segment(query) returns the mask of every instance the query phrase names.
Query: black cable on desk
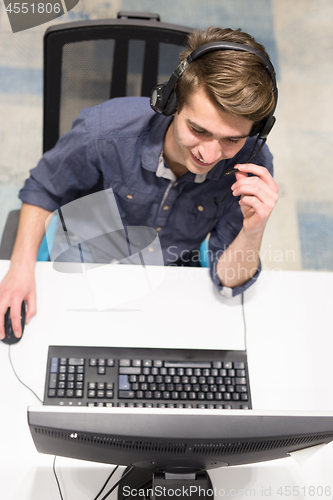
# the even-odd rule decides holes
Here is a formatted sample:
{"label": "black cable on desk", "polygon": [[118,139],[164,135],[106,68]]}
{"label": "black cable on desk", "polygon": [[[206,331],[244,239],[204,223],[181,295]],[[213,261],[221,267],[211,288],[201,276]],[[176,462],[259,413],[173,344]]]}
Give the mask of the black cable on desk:
{"label": "black cable on desk", "polygon": [[122,476],[103,497],[101,500],[105,500],[116,488],[134,469],[134,467],[130,467]]}
{"label": "black cable on desk", "polygon": [[31,392],[32,392],[37,399],[43,404],[43,402],[34,391],[21,380],[18,376],[13,365],[11,358],[11,345],[9,345],[8,350],[8,355],[11,366],[14,373],[19,382]]}
{"label": "black cable on desk", "polygon": [[63,497],[59,481],[56,471],[55,466],[57,456],[54,456],[53,465],[53,471],[57,484],[59,492],[61,499],[62,500],[64,500]]}
{"label": "black cable on desk", "polygon": [[100,491],[96,496],[94,499],[95,500],[97,500],[100,495],[101,495],[107,484],[113,475],[117,470],[119,467],[119,465],[117,465],[112,471],[105,482]]}
{"label": "black cable on desk", "polygon": [[[64,500],[62,493],[60,484],[59,479],[57,475],[56,469],[55,467],[57,456],[55,456],[53,462],[53,471],[54,475],[58,488],[59,493],[61,498],[61,500]],[[107,484],[113,475],[117,470],[120,466],[118,464],[112,471],[109,475],[104,484],[99,492],[95,497],[94,500],[97,500],[105,488]],[[122,478],[121,478],[115,486],[120,482],[122,481]]]}

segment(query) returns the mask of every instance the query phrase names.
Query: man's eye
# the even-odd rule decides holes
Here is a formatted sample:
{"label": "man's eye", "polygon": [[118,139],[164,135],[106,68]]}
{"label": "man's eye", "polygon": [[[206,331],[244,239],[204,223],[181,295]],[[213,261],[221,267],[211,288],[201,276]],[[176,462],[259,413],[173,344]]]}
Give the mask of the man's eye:
{"label": "man's eye", "polygon": [[196,129],[192,127],[190,129],[194,134],[199,135],[204,135],[206,132],[207,131],[201,130]]}
{"label": "man's eye", "polygon": [[228,141],[229,142],[233,144],[237,144],[239,141],[239,139],[233,139],[229,138]]}

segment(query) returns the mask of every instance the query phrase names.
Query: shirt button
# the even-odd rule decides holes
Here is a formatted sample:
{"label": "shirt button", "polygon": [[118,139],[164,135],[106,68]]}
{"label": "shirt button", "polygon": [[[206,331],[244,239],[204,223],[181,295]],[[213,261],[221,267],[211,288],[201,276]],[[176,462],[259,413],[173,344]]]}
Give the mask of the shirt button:
{"label": "shirt button", "polygon": [[158,232],[162,230],[162,227],[158,227],[157,226],[156,231],[158,231]]}
{"label": "shirt button", "polygon": [[200,212],[204,211],[204,207],[201,205],[200,204],[197,208]]}
{"label": "shirt button", "polygon": [[165,211],[169,209],[169,206],[168,205],[164,205],[163,207],[163,211],[164,209]]}
{"label": "shirt button", "polygon": [[127,196],[128,199],[133,199],[133,195],[129,194]]}
{"label": "shirt button", "polygon": [[148,250],[150,252],[154,252],[154,248],[153,247],[149,247]]}

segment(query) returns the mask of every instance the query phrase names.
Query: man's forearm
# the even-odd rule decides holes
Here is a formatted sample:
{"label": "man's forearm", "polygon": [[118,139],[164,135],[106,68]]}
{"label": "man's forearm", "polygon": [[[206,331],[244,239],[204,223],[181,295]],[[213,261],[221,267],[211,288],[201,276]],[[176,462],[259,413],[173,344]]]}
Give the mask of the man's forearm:
{"label": "man's forearm", "polygon": [[33,205],[23,204],[21,209],[17,234],[11,260],[12,266],[23,265],[29,266],[34,266],[37,258],[39,247],[45,233],[45,222],[47,217],[52,213],[44,209]]}
{"label": "man's forearm", "polygon": [[223,253],[219,259],[217,265],[217,273],[222,285],[232,288],[243,285],[245,283],[256,273],[259,263],[259,252],[262,238],[262,234],[248,237],[245,233],[243,228],[238,235],[228,248]]}

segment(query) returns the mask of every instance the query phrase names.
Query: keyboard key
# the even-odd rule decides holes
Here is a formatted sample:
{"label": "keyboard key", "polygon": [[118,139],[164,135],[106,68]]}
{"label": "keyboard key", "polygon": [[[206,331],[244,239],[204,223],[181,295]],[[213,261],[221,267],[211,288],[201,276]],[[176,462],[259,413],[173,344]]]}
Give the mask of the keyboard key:
{"label": "keyboard key", "polygon": [[122,374],[131,374],[140,375],[141,373],[141,367],[132,367],[128,366],[130,367],[120,367],[119,369],[119,373]]}
{"label": "keyboard key", "polygon": [[127,367],[131,366],[131,360],[129,359],[120,359],[119,362],[119,366],[122,367]]}
{"label": "keyboard key", "polygon": [[84,358],[69,358],[68,364],[70,365],[74,365],[76,366],[80,365],[84,365]]}
{"label": "keyboard key", "polygon": [[51,359],[50,372],[52,373],[56,373],[58,372],[59,362],[59,358],[53,358]]}
{"label": "keyboard key", "polygon": [[234,362],[234,368],[237,369],[245,369],[245,363],[243,362]]}
{"label": "keyboard key", "polygon": [[119,391],[118,392],[118,397],[121,399],[132,399],[136,396],[135,395],[134,391],[126,390],[121,390]]}
{"label": "keyboard key", "polygon": [[210,368],[212,363],[208,362],[198,362],[192,361],[188,362],[180,361],[165,361],[164,366],[168,368],[196,368]]}
{"label": "keyboard key", "polygon": [[55,389],[57,385],[57,374],[55,373],[51,373],[50,379],[49,382],[49,388],[51,389]]}
{"label": "keyboard key", "polygon": [[128,376],[126,375],[119,375],[118,380],[118,387],[119,391],[129,391],[131,388],[131,384],[129,383]]}

